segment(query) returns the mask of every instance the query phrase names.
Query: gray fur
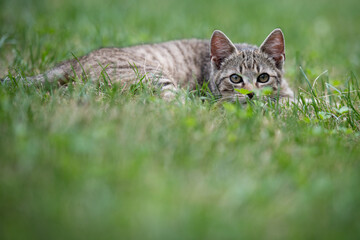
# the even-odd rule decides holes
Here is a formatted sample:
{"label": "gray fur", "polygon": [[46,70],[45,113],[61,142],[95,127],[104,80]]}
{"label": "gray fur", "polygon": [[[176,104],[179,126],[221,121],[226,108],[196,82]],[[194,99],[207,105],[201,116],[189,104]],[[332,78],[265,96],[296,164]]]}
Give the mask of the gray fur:
{"label": "gray fur", "polygon": [[[124,84],[132,84],[139,80],[134,72],[135,65],[139,74],[146,76],[146,80],[153,82],[161,86],[163,99],[172,100],[179,87],[195,89],[196,84],[202,85],[207,81],[213,94],[225,100],[233,101],[237,99],[243,102],[247,98],[233,89],[236,88],[245,88],[249,90],[269,86],[275,90],[280,89],[280,96],[292,99],[293,92],[282,77],[283,73],[283,62],[285,57],[276,53],[280,48],[276,41],[282,37],[282,30],[276,29],[269,35],[260,48],[247,44],[233,44],[221,31],[215,31],[210,41],[194,39],[173,41],[156,44],[148,44],[122,48],[104,48],[96,50],[82,57],[63,62],[43,74],[28,78],[31,82],[40,83],[47,81],[57,81],[61,83],[66,83],[76,76],[85,76],[90,79],[99,79],[105,70],[112,82],[119,81]],[[264,72],[268,73],[272,77],[268,84],[260,84],[256,82],[257,76]],[[233,73],[243,77],[244,82],[237,84],[232,83],[229,78]],[[271,52],[274,47],[275,52]]]}

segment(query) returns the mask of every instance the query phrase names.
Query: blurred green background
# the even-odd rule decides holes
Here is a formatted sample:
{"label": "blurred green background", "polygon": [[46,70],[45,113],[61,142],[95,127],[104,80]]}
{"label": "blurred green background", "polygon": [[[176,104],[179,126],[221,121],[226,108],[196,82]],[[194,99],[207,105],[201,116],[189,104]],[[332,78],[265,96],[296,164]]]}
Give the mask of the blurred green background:
{"label": "blurred green background", "polygon": [[[126,97],[115,90],[98,91],[88,86],[80,86],[74,90],[32,89],[12,86],[0,88],[0,239],[276,239],[360,239],[360,165],[359,132],[349,125],[345,114],[338,119],[313,120],[311,111],[303,113],[308,117],[299,119],[285,112],[278,119],[263,113],[228,105],[225,109],[203,103],[197,98],[185,106],[170,105],[147,96]],[[284,31],[286,42],[286,75],[294,89],[307,86],[299,69],[301,65],[311,81],[327,69],[329,82],[342,90],[350,75],[355,81],[360,72],[360,2],[356,0],[273,0],[220,1],[202,0],[117,1],[103,0],[0,0],[0,78],[9,73],[27,76],[39,73],[74,55],[80,56],[102,46],[126,46],[135,44],[185,38],[209,38],[215,29],[223,30],[234,42],[246,42],[259,45],[274,28],[280,27]]]}

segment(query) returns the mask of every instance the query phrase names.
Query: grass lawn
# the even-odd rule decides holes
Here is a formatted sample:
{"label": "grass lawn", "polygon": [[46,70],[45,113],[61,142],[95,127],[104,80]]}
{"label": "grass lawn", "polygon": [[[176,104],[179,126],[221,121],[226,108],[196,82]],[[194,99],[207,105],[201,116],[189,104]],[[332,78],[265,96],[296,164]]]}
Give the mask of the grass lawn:
{"label": "grass lawn", "polygon": [[[321,0],[317,1],[273,0],[216,1],[204,0],[163,0],[153,1],[127,0],[1,0],[0,8],[0,77],[10,76],[12,83],[0,85],[0,239],[360,239],[360,43],[360,4],[358,0]],[[206,97],[202,91],[186,92],[187,101],[184,105],[164,102],[156,91],[137,85],[130,91],[124,91],[120,85],[109,87],[82,82],[64,89],[49,85],[40,87],[28,86],[21,83],[22,77],[37,74],[74,55],[80,56],[102,46],[122,46],[184,38],[209,38],[215,29],[223,30],[234,42],[260,44],[275,27],[282,27],[286,41],[286,77],[296,91],[299,103],[292,106],[255,102],[244,107],[237,104],[217,104]],[[310,99],[309,103],[301,102],[304,98]]]}

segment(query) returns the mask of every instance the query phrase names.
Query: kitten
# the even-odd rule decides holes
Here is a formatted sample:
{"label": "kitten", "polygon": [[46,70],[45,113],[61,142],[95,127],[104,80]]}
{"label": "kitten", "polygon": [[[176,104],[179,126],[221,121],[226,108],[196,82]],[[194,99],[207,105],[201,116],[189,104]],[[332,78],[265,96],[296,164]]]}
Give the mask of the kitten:
{"label": "kitten", "polygon": [[[293,92],[283,78],[283,66],[285,58],[283,32],[279,29],[274,29],[259,47],[247,44],[233,44],[225,34],[217,30],[213,33],[210,41],[194,39],[173,41],[156,44],[148,44],[122,48],[102,48],[94,51],[78,59],[74,59],[61,63],[52,69],[42,74],[29,78],[30,82],[58,81],[60,83],[66,83],[76,76],[85,76],[91,79],[99,79],[105,70],[112,82],[119,81],[124,84],[132,84],[139,80],[136,74],[145,75],[145,79],[159,85],[161,89],[161,96],[167,100],[172,100],[176,95],[176,91],[180,88],[186,88],[195,89],[197,84],[202,85],[206,82],[213,95],[223,100],[236,101],[243,103],[252,98],[257,89],[269,87],[273,90],[273,99],[277,96],[293,100]],[[247,89],[238,91],[234,89]]]}

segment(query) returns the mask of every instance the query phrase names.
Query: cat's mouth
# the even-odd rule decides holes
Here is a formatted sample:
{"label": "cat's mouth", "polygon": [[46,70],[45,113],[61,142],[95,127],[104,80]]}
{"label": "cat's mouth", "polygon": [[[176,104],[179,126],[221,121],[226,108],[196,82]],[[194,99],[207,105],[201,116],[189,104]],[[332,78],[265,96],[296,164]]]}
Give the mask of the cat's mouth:
{"label": "cat's mouth", "polygon": [[234,103],[238,102],[238,103],[246,105],[249,102],[258,100],[266,102],[267,101],[276,101],[276,96],[264,96],[252,94],[253,95],[249,94],[244,95],[240,94],[235,94],[231,95],[223,96],[219,99],[219,101],[224,102],[229,102]]}
{"label": "cat's mouth", "polygon": [[255,95],[253,93],[251,94],[244,95],[240,94],[235,94],[226,96],[222,96],[220,100],[220,101],[225,102],[230,102],[234,103],[237,102],[241,104],[247,104],[247,102],[254,98]]}

